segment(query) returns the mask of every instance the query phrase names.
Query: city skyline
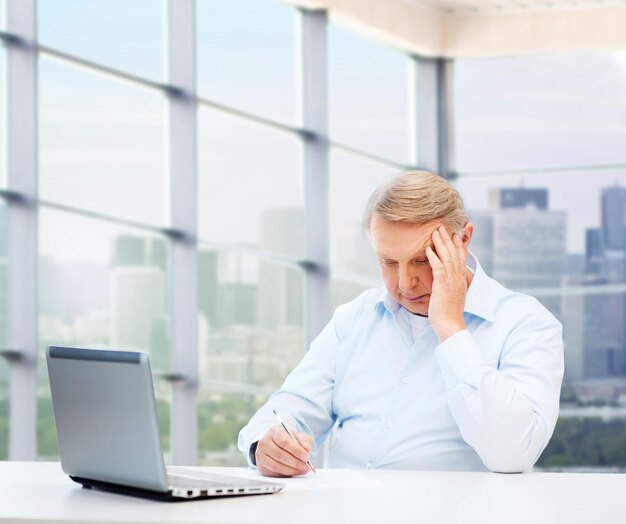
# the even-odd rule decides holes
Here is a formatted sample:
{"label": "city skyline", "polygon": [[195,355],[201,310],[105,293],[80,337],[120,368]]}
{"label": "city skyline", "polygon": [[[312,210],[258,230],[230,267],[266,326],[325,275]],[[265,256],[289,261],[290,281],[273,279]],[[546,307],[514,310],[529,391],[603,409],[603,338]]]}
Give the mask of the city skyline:
{"label": "city skyline", "polygon": [[[108,262],[97,263],[76,262],[67,265],[45,255],[40,258],[42,285],[40,296],[40,327],[46,333],[73,333],[72,337],[83,338],[90,332],[97,333],[94,343],[121,344],[138,350],[158,344],[165,351],[167,344],[154,337],[153,330],[167,336],[167,276],[169,261],[167,242],[163,239],[125,233],[114,237]],[[583,265],[569,267],[564,241],[567,218],[564,213],[550,210],[548,189],[536,188],[492,188],[490,192],[492,209],[474,213],[473,218],[483,231],[475,237],[475,251],[488,273],[503,284],[514,289],[558,289],[567,284],[578,286],[609,285],[626,281],[626,245],[615,244],[616,230],[626,239],[626,188],[617,187],[601,188],[600,195],[605,218],[599,237],[607,239],[605,251],[603,242],[588,243]],[[199,248],[199,313],[205,317],[201,324],[213,331],[237,324],[260,327],[269,331],[290,325],[303,327],[303,276],[294,268],[217,250]],[[262,250],[292,250],[299,253],[302,238],[299,233],[304,215],[300,208],[279,208],[264,211],[260,219]],[[362,241],[353,241],[363,232],[354,230],[341,239],[345,261],[373,277],[379,273],[375,264],[364,264]],[[562,317],[577,299],[558,294],[539,297],[556,316]],[[606,294],[586,301],[610,301],[613,307],[623,308],[623,303]],[[626,329],[618,338],[622,346],[626,346]],[[593,307],[583,319],[595,317]],[[201,333],[200,340],[209,340]],[[586,233],[597,231],[591,227]]]}

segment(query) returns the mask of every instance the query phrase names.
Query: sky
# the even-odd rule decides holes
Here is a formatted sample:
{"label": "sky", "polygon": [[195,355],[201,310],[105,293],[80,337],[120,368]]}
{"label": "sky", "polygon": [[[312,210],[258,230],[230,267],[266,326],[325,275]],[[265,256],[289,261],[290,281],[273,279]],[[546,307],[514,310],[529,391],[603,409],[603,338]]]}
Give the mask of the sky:
{"label": "sky", "polygon": [[[549,187],[551,209],[568,212],[568,251],[582,253],[585,228],[599,225],[599,188],[616,183],[626,184],[625,168],[542,174],[541,167],[626,164],[626,53],[605,51],[466,60],[455,64],[454,96],[456,169],[463,175],[457,184],[469,209],[485,209],[488,188],[502,186]],[[40,61],[40,189],[42,198],[159,226],[168,224],[167,102],[160,92],[137,86],[47,57]],[[210,240],[251,244],[258,242],[258,215],[265,208],[302,206],[304,200],[299,142],[291,136],[213,110],[201,109],[198,120],[198,182],[199,232]],[[296,126],[296,19],[292,9],[273,0],[197,0],[198,85],[199,95]],[[329,29],[329,117],[331,138],[400,162],[410,162],[410,60],[403,54],[332,25]],[[164,3],[152,0],[39,0],[38,26],[41,43],[160,82],[166,77]],[[335,151],[331,153],[331,216],[336,248],[338,232],[358,222],[369,193],[397,169]],[[60,249],[54,233],[40,235],[41,252],[69,260],[108,258],[107,240],[116,228],[104,227],[90,236],[91,221],[84,221],[85,243]],[[485,177],[484,172],[521,168],[540,169],[535,174]],[[59,212],[48,214],[43,232],[65,227],[66,219]]]}

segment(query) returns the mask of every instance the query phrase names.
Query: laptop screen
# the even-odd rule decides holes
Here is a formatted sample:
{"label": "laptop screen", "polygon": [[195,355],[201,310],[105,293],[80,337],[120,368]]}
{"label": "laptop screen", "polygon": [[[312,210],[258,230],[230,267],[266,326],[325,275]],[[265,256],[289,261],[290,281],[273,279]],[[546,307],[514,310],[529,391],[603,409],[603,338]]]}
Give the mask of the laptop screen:
{"label": "laptop screen", "polygon": [[47,361],[62,469],[69,475],[163,492],[167,491],[167,485],[156,411],[153,386],[148,355],[144,353],[76,348],[48,347]]}

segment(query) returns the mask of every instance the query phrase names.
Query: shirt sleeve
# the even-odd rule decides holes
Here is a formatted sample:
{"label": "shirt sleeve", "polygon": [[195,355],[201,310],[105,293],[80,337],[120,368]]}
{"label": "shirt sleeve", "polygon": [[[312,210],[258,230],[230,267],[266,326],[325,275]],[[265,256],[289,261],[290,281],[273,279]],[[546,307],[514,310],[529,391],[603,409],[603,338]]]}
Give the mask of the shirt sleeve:
{"label": "shirt sleeve", "polygon": [[497,367],[489,364],[473,336],[468,330],[460,331],[440,344],[436,350],[436,357],[442,370],[448,393],[448,405],[465,441],[474,448],[488,469],[498,472],[522,472],[531,469],[550,439],[558,417],[560,390],[564,370],[562,325],[547,311],[531,311],[525,315],[507,336]]}
{"label": "shirt sleeve", "polygon": [[337,354],[347,333],[351,330],[362,306],[358,300],[338,307],[332,319],[313,342],[299,365],[289,374],[281,388],[272,395],[239,433],[238,448],[246,457],[249,465],[254,467],[255,463],[250,455],[251,445],[258,441],[277,422],[272,410],[276,410],[290,429],[311,435],[314,440],[313,454],[319,449],[333,427],[336,417],[332,407],[333,388],[335,383]]}

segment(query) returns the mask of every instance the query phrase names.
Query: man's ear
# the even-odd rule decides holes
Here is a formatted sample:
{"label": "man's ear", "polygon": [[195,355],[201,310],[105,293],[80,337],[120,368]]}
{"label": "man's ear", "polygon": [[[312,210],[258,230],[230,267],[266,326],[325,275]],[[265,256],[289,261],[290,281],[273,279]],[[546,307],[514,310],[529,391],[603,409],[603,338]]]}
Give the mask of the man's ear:
{"label": "man's ear", "polygon": [[463,230],[462,242],[465,248],[467,248],[472,237],[474,230],[473,224],[468,222],[464,227]]}

